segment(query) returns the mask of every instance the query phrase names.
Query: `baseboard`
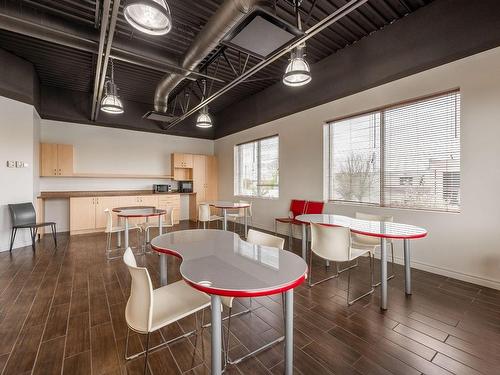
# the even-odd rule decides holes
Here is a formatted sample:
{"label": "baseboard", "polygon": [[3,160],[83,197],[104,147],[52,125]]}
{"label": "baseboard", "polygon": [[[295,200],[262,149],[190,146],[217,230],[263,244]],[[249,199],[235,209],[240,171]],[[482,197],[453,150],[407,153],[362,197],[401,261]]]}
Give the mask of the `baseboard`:
{"label": "baseboard", "polygon": [[[495,289],[500,290],[500,280],[496,280],[474,275],[464,273],[444,267],[438,266],[412,259],[411,264],[412,268],[440,275],[483,286]],[[274,228],[270,229],[265,226],[255,222],[253,227],[267,231],[274,232]],[[278,233],[284,236],[288,236],[288,226],[282,225],[277,228],[279,229],[283,228],[280,232],[278,229]],[[297,227],[294,231],[294,239],[301,239],[301,230]],[[402,265],[404,264],[404,258],[395,256],[395,263]],[[375,257],[379,259],[380,257],[380,253],[378,249],[375,253]]]}

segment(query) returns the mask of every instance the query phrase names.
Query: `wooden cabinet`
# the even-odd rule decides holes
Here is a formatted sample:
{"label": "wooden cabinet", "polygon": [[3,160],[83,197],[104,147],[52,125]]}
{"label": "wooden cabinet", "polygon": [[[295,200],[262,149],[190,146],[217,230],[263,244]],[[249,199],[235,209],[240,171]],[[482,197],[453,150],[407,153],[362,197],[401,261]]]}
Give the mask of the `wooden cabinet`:
{"label": "wooden cabinet", "polygon": [[187,154],[173,153],[171,156],[171,171],[174,180],[179,181],[188,180],[192,180],[193,176],[193,154]]}
{"label": "wooden cabinet", "polygon": [[[180,194],[166,194],[164,195],[117,196],[95,197],[78,197],[70,198],[70,235],[77,234],[90,233],[104,230],[107,222],[107,216],[104,210],[107,209],[111,210],[116,207],[151,206],[165,209],[172,206],[174,210],[174,223],[178,224],[180,220]],[[147,220],[140,217],[138,218],[129,218],[129,225],[132,226]],[[113,213],[113,224],[117,226],[118,220],[117,214]],[[150,222],[158,218],[149,218]]]}
{"label": "wooden cabinet", "polygon": [[189,154],[173,153],[172,156],[172,160],[174,168],[193,168],[193,155]]}
{"label": "wooden cabinet", "polygon": [[95,228],[96,212],[95,204],[96,197],[79,197],[77,198],[70,198],[70,231],[71,233],[79,231],[87,231]]}
{"label": "wooden cabinet", "polygon": [[201,203],[207,201],[212,201],[217,200],[218,190],[217,162],[216,157],[205,155],[193,155],[193,191],[196,192],[196,206]]}
{"label": "wooden cabinet", "polygon": [[[112,211],[113,208],[120,206],[119,197],[108,196],[110,197],[95,197],[95,229],[105,228],[107,224],[107,215],[105,212],[106,208]],[[116,213],[112,213],[113,219],[113,225],[117,225],[118,219]]]}
{"label": "wooden cabinet", "polygon": [[178,194],[172,194],[170,195],[160,195],[158,198],[158,208],[161,209],[165,209],[165,210],[169,207],[173,207],[173,212],[174,224],[179,224],[180,220],[180,195]]}
{"label": "wooden cabinet", "polygon": [[73,173],[73,145],[53,144],[42,143],[40,146],[40,176],[71,176]]}

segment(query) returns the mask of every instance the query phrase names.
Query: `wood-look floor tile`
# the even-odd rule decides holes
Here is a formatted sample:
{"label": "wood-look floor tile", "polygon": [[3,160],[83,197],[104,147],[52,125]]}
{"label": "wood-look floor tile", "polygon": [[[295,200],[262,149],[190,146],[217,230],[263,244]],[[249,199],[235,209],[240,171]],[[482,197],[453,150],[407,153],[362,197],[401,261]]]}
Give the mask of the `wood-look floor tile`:
{"label": "wood-look floor tile", "polygon": [[23,372],[30,371],[33,367],[41,340],[44,327],[44,325],[39,325],[37,326],[25,327],[21,333],[21,335],[14,348],[3,372],[3,375],[18,374]]}
{"label": "wood-look floor tile", "polygon": [[61,374],[63,362],[64,354],[65,337],[60,337],[49,341],[46,341],[41,344],[34,368],[33,373],[35,375],[42,375]]}
{"label": "wood-look floor tile", "polygon": [[90,313],[86,312],[81,314],[70,316],[68,324],[67,334],[66,349],[65,356],[68,357],[74,356],[80,353],[90,351],[90,335],[89,314]]}
{"label": "wood-look floor tile", "polygon": [[43,338],[43,341],[47,341],[62,336],[66,335],[68,319],[69,309],[69,304],[53,306],[50,310]]}
{"label": "wood-look floor tile", "polygon": [[68,375],[87,375],[91,374],[91,359],[90,352],[86,351],[68,358],[64,358],[63,374]]}
{"label": "wood-look floor tile", "polygon": [[95,375],[105,374],[119,368],[118,355],[113,333],[112,326],[110,323],[105,323],[91,328],[91,343],[92,365],[92,373]]}

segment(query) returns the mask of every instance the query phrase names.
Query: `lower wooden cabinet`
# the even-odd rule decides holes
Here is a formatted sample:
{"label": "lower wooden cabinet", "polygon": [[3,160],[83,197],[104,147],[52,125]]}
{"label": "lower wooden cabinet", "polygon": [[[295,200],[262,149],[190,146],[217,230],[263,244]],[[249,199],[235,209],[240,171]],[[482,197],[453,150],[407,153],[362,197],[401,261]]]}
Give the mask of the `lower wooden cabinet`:
{"label": "lower wooden cabinet", "polygon": [[[151,195],[137,196],[117,196],[95,197],[78,197],[70,198],[70,235],[89,233],[105,230],[107,217],[104,209],[112,209],[116,207],[137,206],[151,206],[163,209],[170,207],[174,207],[174,223],[178,224],[180,220],[180,194],[171,194],[156,196]],[[134,225],[146,219],[143,218],[129,218],[129,224]],[[113,224],[117,225],[118,221],[118,217],[113,212]]]}

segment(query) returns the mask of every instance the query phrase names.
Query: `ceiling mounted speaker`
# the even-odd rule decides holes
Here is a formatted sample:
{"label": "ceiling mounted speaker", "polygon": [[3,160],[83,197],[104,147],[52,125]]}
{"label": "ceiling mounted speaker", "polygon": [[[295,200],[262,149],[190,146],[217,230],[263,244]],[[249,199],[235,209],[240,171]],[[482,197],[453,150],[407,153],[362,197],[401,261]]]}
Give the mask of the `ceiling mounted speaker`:
{"label": "ceiling mounted speaker", "polygon": [[172,122],[178,118],[177,116],[170,115],[166,113],[160,112],[150,111],[143,115],[143,118],[155,121],[171,123]]}
{"label": "ceiling mounted speaker", "polygon": [[296,27],[273,15],[268,13],[262,9],[258,9],[246,18],[232,30],[227,34],[222,43],[240,51],[251,55],[261,59],[265,59],[272,53],[296,37],[303,35],[303,32]]}
{"label": "ceiling mounted speaker", "polygon": [[169,7],[165,0],[129,0],[125,2],[124,11],[124,15],[126,20],[136,29],[147,34],[154,35],[163,35],[168,33],[172,27],[172,19]]}

